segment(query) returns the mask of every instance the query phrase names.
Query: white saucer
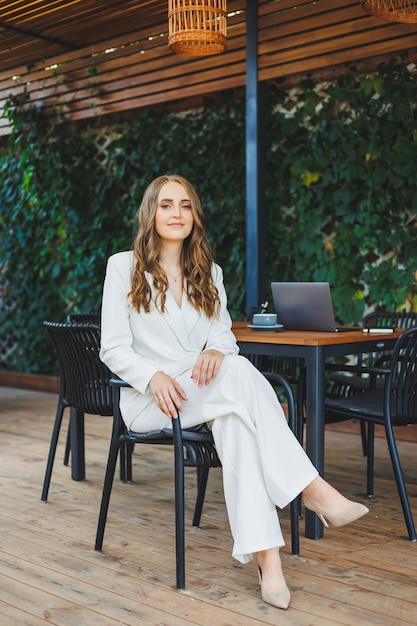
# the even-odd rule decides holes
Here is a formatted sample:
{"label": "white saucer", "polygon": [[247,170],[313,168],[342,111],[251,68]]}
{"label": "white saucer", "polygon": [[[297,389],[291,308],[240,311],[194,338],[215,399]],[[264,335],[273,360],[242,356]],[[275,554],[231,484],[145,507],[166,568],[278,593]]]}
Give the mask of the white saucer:
{"label": "white saucer", "polygon": [[277,324],[269,326],[265,325],[257,325],[249,324],[248,327],[249,328],[253,330],[260,331],[273,332],[283,328],[283,324]]}

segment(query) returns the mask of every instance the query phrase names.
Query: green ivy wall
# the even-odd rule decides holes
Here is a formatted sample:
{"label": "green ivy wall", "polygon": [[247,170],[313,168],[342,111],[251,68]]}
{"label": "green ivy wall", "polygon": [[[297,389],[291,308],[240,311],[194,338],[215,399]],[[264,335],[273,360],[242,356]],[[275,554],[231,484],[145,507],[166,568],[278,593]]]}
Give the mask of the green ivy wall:
{"label": "green ivy wall", "polygon": [[[178,114],[162,111],[138,111],[136,117],[105,129],[112,138],[104,152],[99,148],[104,129],[91,127],[83,132],[62,120],[45,120],[26,98],[9,102],[4,110],[14,130],[0,157],[0,248],[1,276],[0,337],[13,337],[17,347],[2,366],[15,371],[55,373],[55,357],[42,327],[42,319],[63,320],[69,312],[98,310],[106,258],[115,251],[130,247],[134,230],[132,220],[147,183],[162,172],[177,172],[189,178],[196,186],[206,210],[209,236],[217,261],[223,266],[232,315],[237,320],[245,315],[245,105],[243,93],[223,93],[220,98],[208,99],[202,108]],[[307,79],[290,92],[268,84],[266,195],[268,218],[266,254],[269,280],[328,280],[331,284],[336,313],[340,322],[357,323],[368,309],[416,309],[417,233],[417,85],[414,72],[405,59],[382,66],[374,76],[359,76],[352,67],[335,84],[317,85]]]}

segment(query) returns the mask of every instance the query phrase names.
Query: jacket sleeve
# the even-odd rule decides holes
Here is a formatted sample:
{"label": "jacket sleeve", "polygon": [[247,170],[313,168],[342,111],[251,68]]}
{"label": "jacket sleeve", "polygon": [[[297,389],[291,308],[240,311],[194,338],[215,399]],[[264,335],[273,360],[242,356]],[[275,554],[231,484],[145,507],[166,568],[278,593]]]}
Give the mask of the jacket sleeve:
{"label": "jacket sleeve", "polygon": [[128,294],[131,288],[131,263],[127,262],[128,256],[123,257],[124,253],[111,256],[108,261],[103,290],[101,321],[102,325],[100,358],[108,366],[111,371],[140,392],[144,394],[149,381],[159,369],[155,364],[135,352],[133,348],[133,337],[129,321],[130,309]]}

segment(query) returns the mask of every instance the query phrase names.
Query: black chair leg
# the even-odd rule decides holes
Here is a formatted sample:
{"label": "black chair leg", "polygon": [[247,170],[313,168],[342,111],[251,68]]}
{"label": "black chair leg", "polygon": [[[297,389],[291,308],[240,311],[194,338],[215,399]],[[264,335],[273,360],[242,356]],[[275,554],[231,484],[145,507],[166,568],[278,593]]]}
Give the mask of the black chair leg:
{"label": "black chair leg", "polygon": [[127,477],[126,479],[127,474],[126,461],[126,446],[127,446],[126,442],[122,442],[120,446],[119,453],[120,478],[121,483],[122,482],[127,482]]}
{"label": "black chair leg", "polygon": [[85,479],[85,438],[84,413],[72,407],[70,409],[70,422],[71,460],[71,473],[72,479],[77,481]]}
{"label": "black chair leg", "polygon": [[399,495],[407,528],[410,541],[415,542],[417,539],[415,527],[411,511],[402,471],[399,459],[397,447],[391,425],[386,425],[385,428],[386,436],[391,458],[395,478]]}
{"label": "black chair leg", "polygon": [[68,466],[71,447],[70,438],[70,429],[69,427],[67,434],[65,451],[64,458],[64,465],[67,466]]}
{"label": "black chair leg", "polygon": [[95,550],[100,550],[102,549],[104,534],[108,511],[111,492],[115,473],[119,448],[119,443],[118,438],[112,438],[109,454],[105,477],[100,510],[95,543]]}
{"label": "black chair leg", "polygon": [[53,430],[51,439],[49,452],[42,493],[41,500],[46,501],[48,497],[49,488],[50,484],[53,467],[59,436],[64,410],[66,406],[60,399],[57,408]]}
{"label": "black chair leg", "polygon": [[367,442],[366,446],[367,448],[367,454],[366,452],[367,460],[367,497],[369,498],[373,497],[374,489],[373,483],[374,481],[374,423],[370,422],[368,423]]}
{"label": "black chair leg", "polygon": [[[296,422],[294,426],[294,432],[300,444],[303,446],[304,432],[304,423],[305,389],[305,382],[302,377],[297,383],[296,390]],[[300,376],[305,376],[305,373],[300,373]]]}
{"label": "black chair leg", "polygon": [[201,518],[202,510],[204,502],[207,483],[208,479],[209,471],[209,467],[205,467],[201,468],[198,468],[197,475],[197,497],[195,506],[192,527],[199,527]]}
{"label": "black chair leg", "polygon": [[179,417],[172,420],[173,424],[174,451],[175,461],[174,465],[175,479],[175,520],[176,542],[176,585],[178,590],[183,590],[185,587],[185,506],[184,483],[184,459],[180,419]]}
{"label": "black chair leg", "polygon": [[126,442],[126,448],[125,452],[126,456],[125,463],[126,461],[126,482],[131,483],[133,479],[132,468],[132,457],[134,449],[134,444],[130,442]]}
{"label": "black chair leg", "polygon": [[[119,456],[120,468],[120,480],[123,482],[131,483],[133,479],[132,468],[132,459],[134,448],[134,443],[128,441],[124,441],[120,446]],[[118,407],[119,415],[118,413],[119,422],[122,426],[124,434],[126,434],[126,428],[123,423],[119,408]]]}
{"label": "black chair leg", "polygon": [[361,436],[362,446],[363,456],[367,456],[367,437],[366,426],[366,422],[362,421],[361,420],[360,425]]}
{"label": "black chair leg", "polygon": [[[70,421],[70,425],[68,429],[66,443],[64,458],[64,465],[67,466],[69,465],[69,461],[71,450],[71,418]],[[81,417],[83,424],[84,422],[84,416]],[[84,446],[84,439],[82,445]]]}
{"label": "black chair leg", "polygon": [[290,507],[291,532],[292,542],[292,555],[299,556],[300,552],[299,531],[299,522],[301,515],[301,493],[296,499],[291,502]]}

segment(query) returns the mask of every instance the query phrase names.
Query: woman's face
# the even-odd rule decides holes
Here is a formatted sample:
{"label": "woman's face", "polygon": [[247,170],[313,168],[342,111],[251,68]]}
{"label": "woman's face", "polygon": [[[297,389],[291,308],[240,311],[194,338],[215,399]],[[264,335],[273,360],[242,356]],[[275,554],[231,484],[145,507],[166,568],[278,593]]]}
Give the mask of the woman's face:
{"label": "woman's face", "polygon": [[163,185],[158,196],[157,207],[155,215],[155,227],[158,234],[163,241],[168,242],[175,242],[184,241],[191,233],[194,221],[192,206],[191,201],[184,187],[179,182],[169,181]]}

